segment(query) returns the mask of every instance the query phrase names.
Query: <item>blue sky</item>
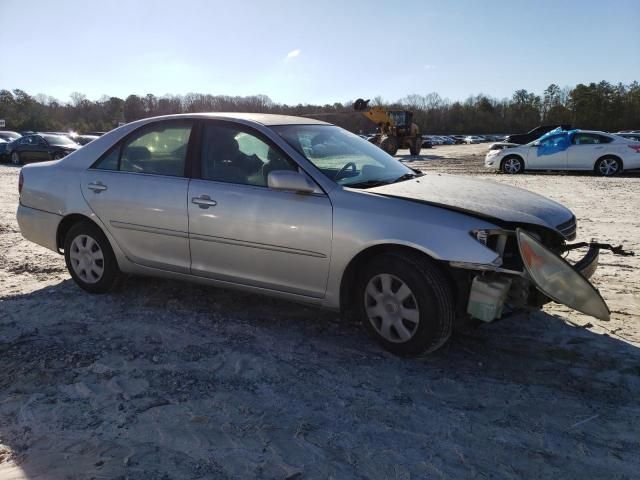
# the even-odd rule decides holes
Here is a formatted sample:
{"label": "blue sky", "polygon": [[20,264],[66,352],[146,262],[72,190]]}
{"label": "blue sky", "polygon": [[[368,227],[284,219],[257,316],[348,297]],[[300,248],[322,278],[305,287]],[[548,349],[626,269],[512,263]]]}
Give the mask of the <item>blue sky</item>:
{"label": "blue sky", "polygon": [[266,94],[279,103],[328,103],[378,95],[393,101],[408,94],[435,92],[452,99],[463,99],[472,94],[485,93],[502,99],[521,87],[540,93],[553,81],[561,86],[604,80],[627,83],[640,79],[640,0],[508,1],[355,0],[235,1],[202,0],[54,1],[0,0],[0,44],[5,53],[0,71],[0,88],[21,88],[32,94],[43,93],[67,101],[71,92],[78,91],[95,100],[103,95],[205,93],[235,95]]}

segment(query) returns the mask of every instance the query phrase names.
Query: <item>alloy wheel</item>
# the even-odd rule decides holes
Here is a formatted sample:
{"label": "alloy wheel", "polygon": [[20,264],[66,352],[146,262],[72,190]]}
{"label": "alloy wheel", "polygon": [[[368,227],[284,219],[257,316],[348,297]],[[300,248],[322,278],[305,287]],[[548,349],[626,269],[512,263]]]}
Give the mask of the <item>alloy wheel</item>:
{"label": "alloy wheel", "polygon": [[609,176],[613,175],[617,172],[619,167],[617,160],[610,158],[606,158],[601,160],[599,166],[600,173],[605,176]]}
{"label": "alloy wheel", "polygon": [[506,160],[505,159],[504,168],[504,169],[507,173],[512,174],[518,173],[520,171],[521,167],[520,161],[514,158],[510,158]]}
{"label": "alloy wheel", "polygon": [[91,237],[87,235],[79,235],[72,241],[69,255],[72,267],[77,276],[86,283],[97,283],[102,277],[104,273],[104,256],[99,244]]}
{"label": "alloy wheel", "polygon": [[418,303],[413,293],[406,283],[394,275],[388,274],[378,274],[370,279],[365,290],[365,307],[368,320],[376,331],[386,340],[396,343],[403,343],[409,341],[417,331],[420,318]]}

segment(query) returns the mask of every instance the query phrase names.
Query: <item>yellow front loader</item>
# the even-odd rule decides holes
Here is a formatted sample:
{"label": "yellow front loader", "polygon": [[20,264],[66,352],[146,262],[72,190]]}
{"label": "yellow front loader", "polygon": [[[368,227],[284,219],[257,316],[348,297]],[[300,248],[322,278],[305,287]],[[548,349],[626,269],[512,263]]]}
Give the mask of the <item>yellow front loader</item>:
{"label": "yellow front loader", "polygon": [[378,106],[369,107],[369,100],[357,99],[353,106],[355,111],[359,111],[377,125],[378,129],[375,136],[368,140],[377,145],[391,155],[395,155],[400,148],[409,148],[411,155],[419,155],[422,144],[422,139],[417,124],[413,123],[413,112],[409,111],[395,110],[389,110],[384,107]]}

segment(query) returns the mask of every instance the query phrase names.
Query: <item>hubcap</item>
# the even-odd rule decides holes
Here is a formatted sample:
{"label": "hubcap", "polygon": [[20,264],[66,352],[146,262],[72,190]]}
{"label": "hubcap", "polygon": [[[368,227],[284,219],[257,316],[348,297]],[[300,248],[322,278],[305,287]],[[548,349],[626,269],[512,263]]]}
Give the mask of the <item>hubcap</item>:
{"label": "hubcap", "polygon": [[407,284],[394,275],[388,274],[379,274],[370,279],[365,290],[364,298],[366,311],[369,321],[374,328],[384,339],[396,343],[403,343],[409,341],[416,333],[420,318],[418,304],[414,295]]}
{"label": "hubcap", "polygon": [[607,176],[612,175],[617,172],[618,168],[618,164],[616,160],[612,159],[603,159],[600,163],[600,171],[603,175]]}
{"label": "hubcap", "polygon": [[99,245],[94,239],[87,235],[79,235],[72,241],[69,254],[72,267],[77,276],[87,283],[96,283],[102,278],[104,271],[104,260],[103,253]]}
{"label": "hubcap", "polygon": [[509,173],[516,173],[520,170],[521,166],[519,161],[515,159],[511,158],[506,160],[504,166],[506,172]]}

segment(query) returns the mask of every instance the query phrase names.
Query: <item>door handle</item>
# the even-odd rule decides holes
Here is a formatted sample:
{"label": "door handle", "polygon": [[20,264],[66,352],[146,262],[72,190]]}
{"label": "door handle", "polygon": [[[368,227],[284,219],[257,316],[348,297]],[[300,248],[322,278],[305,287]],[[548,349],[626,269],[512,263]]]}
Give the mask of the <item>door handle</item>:
{"label": "door handle", "polygon": [[103,184],[100,182],[93,182],[95,183],[90,183],[88,184],[88,188],[96,193],[100,193],[102,191],[107,190],[107,186]]}
{"label": "door handle", "polygon": [[211,199],[208,195],[200,195],[202,196],[192,198],[192,203],[198,205],[199,205],[200,208],[205,209],[209,208],[211,206],[216,206],[217,202],[216,201]]}

